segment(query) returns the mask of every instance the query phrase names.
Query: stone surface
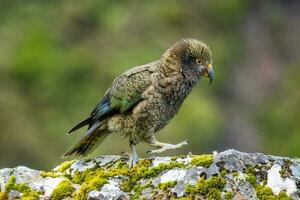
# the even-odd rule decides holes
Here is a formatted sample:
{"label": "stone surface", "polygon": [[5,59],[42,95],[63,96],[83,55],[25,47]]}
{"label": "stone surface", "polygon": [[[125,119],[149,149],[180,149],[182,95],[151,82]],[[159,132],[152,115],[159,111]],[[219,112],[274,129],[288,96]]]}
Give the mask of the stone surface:
{"label": "stone surface", "polygon": [[[134,169],[128,169],[125,159],[119,156],[102,156],[97,158],[86,160],[79,160],[72,163],[63,171],[59,165],[50,172],[41,175],[40,171],[34,170],[21,166],[9,169],[9,168],[0,169],[0,185],[1,195],[11,199],[22,197],[24,191],[19,191],[14,187],[9,188],[7,184],[10,177],[15,176],[15,186],[23,183],[30,187],[32,191],[37,191],[41,199],[50,199],[53,192],[59,185],[63,181],[69,181],[74,192],[62,196],[66,199],[78,199],[83,198],[93,200],[148,199],[167,199],[185,197],[192,199],[197,197],[205,199],[213,199],[217,197],[211,195],[212,191],[222,199],[228,199],[228,192],[232,193],[232,199],[263,199],[258,191],[260,188],[271,189],[273,197],[268,198],[280,199],[278,195],[286,194],[286,199],[300,199],[300,160],[261,154],[262,153],[245,153],[234,150],[228,150],[220,153],[214,153],[212,163],[208,166],[196,166],[192,161],[196,156],[190,155],[175,157],[155,157],[144,159]],[[200,177],[204,180],[209,181],[211,177],[219,177],[226,182],[222,187],[217,185],[207,186],[201,185]],[[193,192],[187,190],[187,187],[195,188]]]}

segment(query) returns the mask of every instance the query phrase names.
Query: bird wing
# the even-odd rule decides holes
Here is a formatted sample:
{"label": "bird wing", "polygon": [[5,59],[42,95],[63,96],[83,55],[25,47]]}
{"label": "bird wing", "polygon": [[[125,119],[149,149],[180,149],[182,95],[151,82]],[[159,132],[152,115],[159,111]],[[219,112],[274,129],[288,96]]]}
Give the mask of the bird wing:
{"label": "bird wing", "polygon": [[90,117],[95,121],[99,121],[109,114],[114,113],[122,113],[127,111],[135,105],[142,100],[142,95],[145,90],[151,85],[151,74],[155,71],[156,62],[150,63],[146,65],[135,67],[127,71],[118,77],[113,81],[112,85],[106,93],[103,99],[95,108],[92,112]]}
{"label": "bird wing", "polygon": [[128,110],[142,100],[142,94],[151,84],[151,75],[154,71],[159,61],[132,68],[121,75],[114,80],[111,87],[109,88],[104,97],[96,106],[88,118],[79,123],[71,129],[68,133],[74,132],[76,130],[89,124],[89,129],[97,122],[103,120],[107,116],[114,113],[122,113]]}

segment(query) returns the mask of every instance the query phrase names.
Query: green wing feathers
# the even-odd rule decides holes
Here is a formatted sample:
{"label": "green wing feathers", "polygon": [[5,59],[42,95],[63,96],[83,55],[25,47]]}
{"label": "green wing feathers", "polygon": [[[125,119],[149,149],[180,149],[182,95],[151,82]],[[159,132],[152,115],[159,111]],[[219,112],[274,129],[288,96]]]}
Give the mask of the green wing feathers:
{"label": "green wing feathers", "polygon": [[87,131],[77,144],[76,144],[64,154],[64,157],[71,156],[84,157],[89,153],[99,144],[108,136],[110,132],[105,128],[107,126],[103,122],[103,120],[108,118],[114,114],[122,113],[127,111],[134,107],[138,102],[142,100],[142,95],[145,90],[151,85],[151,76],[154,70],[153,65],[149,65],[141,66],[133,68],[129,70],[114,80],[111,87],[106,93],[102,101],[98,103],[94,110],[91,112],[90,117],[83,121],[78,124],[69,131],[69,133],[87,125],[89,126]]}
{"label": "green wing feathers", "polygon": [[140,101],[142,100],[142,95],[145,90],[150,86],[151,82],[151,75],[153,72],[151,66],[144,66],[142,67],[133,68],[115,79],[110,89],[106,93],[103,99],[96,107],[91,114],[92,119],[95,121],[100,121],[104,118],[110,114],[115,113],[122,113],[130,109]]}

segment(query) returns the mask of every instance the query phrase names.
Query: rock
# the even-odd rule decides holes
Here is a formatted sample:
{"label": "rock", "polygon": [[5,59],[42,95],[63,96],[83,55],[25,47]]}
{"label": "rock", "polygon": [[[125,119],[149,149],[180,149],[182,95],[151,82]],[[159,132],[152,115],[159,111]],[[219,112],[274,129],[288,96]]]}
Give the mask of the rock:
{"label": "rock", "polygon": [[137,199],[174,199],[182,197],[204,199],[285,199],[300,199],[300,160],[296,159],[266,155],[259,153],[245,153],[234,150],[228,150],[223,152],[206,155],[189,155],[178,157],[155,157],[143,159],[132,169],[128,169],[127,160],[119,156],[103,156],[93,159],[68,161],[58,166],[49,172],[42,172],[21,166],[14,168],[0,169],[0,199],[14,199],[24,197],[30,197],[44,199],[69,199],[110,200]]}

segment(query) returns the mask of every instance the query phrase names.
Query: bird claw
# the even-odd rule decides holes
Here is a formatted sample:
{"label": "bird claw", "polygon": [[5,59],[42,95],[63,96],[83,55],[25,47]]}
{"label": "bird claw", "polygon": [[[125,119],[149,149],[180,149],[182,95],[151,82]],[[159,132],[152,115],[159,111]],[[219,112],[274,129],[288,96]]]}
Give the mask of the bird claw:
{"label": "bird claw", "polygon": [[146,153],[151,153],[149,154],[157,153],[161,153],[167,150],[175,149],[180,148],[183,146],[187,145],[191,142],[188,140],[186,140],[177,144],[166,144],[160,148],[159,149],[151,150],[146,151]]}

